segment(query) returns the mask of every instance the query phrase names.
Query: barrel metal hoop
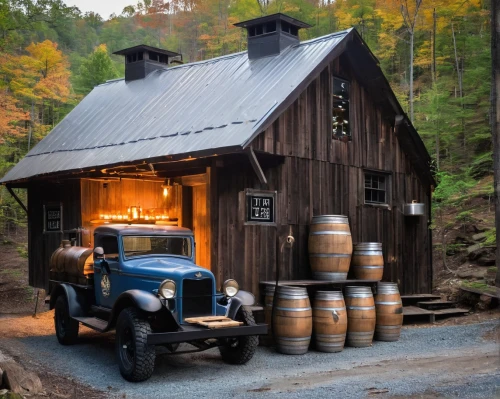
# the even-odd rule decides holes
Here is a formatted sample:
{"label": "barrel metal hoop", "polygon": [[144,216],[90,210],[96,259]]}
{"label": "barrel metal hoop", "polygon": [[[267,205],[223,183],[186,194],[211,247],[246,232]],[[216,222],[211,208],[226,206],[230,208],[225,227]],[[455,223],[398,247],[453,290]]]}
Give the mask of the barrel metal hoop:
{"label": "barrel metal hoop", "polygon": [[315,334],[315,337],[318,338],[345,338],[346,334],[345,333],[343,334]]}
{"label": "barrel metal hoop", "polygon": [[346,300],[348,298],[373,298],[373,295],[368,293],[357,294],[353,294],[347,293],[345,296]]}
{"label": "barrel metal hoop", "polygon": [[375,306],[347,306],[347,309],[350,310],[374,310],[375,308]]}
{"label": "barrel metal hoop", "polygon": [[401,327],[401,325],[376,325],[376,330],[380,330],[395,329],[400,329]]}
{"label": "barrel metal hoop", "polygon": [[277,298],[280,299],[291,300],[308,299],[310,298],[306,295],[301,294],[297,295],[289,295],[278,293],[278,294]]}
{"label": "barrel metal hoop", "polygon": [[382,269],[384,268],[383,264],[382,266],[378,265],[379,266],[362,265],[352,265],[350,266],[354,268],[371,269]]}
{"label": "barrel metal hoop", "polygon": [[375,331],[370,331],[368,332],[348,332],[347,335],[348,338],[353,336],[356,337],[373,336],[374,332]]}
{"label": "barrel metal hoop", "polygon": [[402,303],[401,301],[387,302],[379,302],[375,301],[375,305],[401,305]]}
{"label": "barrel metal hoop", "polygon": [[358,250],[354,250],[353,253],[353,255],[364,256],[379,256],[384,254],[382,253],[384,252],[375,250],[371,251],[366,251],[368,250],[362,251]]}
{"label": "barrel metal hoop", "polygon": [[279,307],[274,308],[277,310],[286,311],[291,311],[300,312],[311,311],[312,309],[310,307],[306,308],[291,308]]}
{"label": "barrel metal hoop", "polygon": [[330,253],[332,254],[326,253],[309,253],[309,257],[322,258],[347,258],[351,257],[351,254],[344,254]]}
{"label": "barrel metal hoop", "polygon": [[323,307],[313,307],[313,310],[317,310],[334,311],[342,311],[347,309],[344,307],[331,307],[333,308],[327,307],[329,308]]}
{"label": "barrel metal hoop", "polygon": [[348,231],[315,231],[317,232],[312,232],[309,234],[313,236],[318,235],[347,235],[351,236],[351,233]]}
{"label": "barrel metal hoop", "polygon": [[305,337],[296,338],[284,337],[280,337],[276,339],[279,341],[292,341],[296,342],[305,341],[310,341],[311,337],[312,336],[309,336]]}

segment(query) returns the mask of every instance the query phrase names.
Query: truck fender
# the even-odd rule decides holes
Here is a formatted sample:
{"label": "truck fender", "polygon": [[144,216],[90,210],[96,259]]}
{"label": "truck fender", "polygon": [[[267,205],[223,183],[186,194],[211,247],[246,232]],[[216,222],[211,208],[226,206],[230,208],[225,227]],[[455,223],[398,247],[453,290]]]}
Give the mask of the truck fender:
{"label": "truck fender", "polygon": [[125,307],[133,306],[145,312],[154,313],[160,310],[163,306],[159,298],[153,294],[142,290],[133,289],[124,292],[118,297],[114,305],[113,309],[113,313],[121,311]]}
{"label": "truck fender", "polygon": [[71,317],[85,317],[85,312],[86,304],[85,297],[77,292],[72,286],[68,284],[63,283],[58,285],[51,294],[50,301],[50,310],[54,309],[57,299],[60,295],[64,295],[68,301],[68,305],[69,313]]}
{"label": "truck fender", "polygon": [[249,292],[241,290],[239,290],[235,296],[236,297],[237,297],[242,301],[242,305],[249,306],[251,306],[255,304],[255,298],[253,294]]}

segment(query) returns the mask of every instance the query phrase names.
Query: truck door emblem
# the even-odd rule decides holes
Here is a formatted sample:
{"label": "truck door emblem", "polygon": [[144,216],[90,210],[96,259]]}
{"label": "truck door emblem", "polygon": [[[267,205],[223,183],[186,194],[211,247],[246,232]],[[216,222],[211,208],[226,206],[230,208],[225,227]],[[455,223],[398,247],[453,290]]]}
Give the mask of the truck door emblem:
{"label": "truck door emblem", "polygon": [[104,274],[102,277],[101,281],[101,285],[102,293],[104,297],[108,297],[110,295],[110,291],[111,285],[108,275]]}
{"label": "truck door emblem", "polygon": [[200,278],[202,277],[202,273],[201,272],[197,272],[195,275],[195,277]]}

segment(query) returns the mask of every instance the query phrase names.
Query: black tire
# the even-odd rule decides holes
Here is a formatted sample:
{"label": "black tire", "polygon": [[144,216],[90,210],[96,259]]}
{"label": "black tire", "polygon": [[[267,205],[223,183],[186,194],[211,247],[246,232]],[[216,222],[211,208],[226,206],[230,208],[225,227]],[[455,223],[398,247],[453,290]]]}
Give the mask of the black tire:
{"label": "black tire", "polygon": [[79,322],[75,320],[70,317],[68,303],[65,295],[59,295],[56,301],[54,319],[56,336],[60,344],[65,345],[69,345],[73,344],[77,341],[79,329]]}
{"label": "black tire", "polygon": [[121,375],[127,380],[133,382],[138,382],[146,380],[151,377],[154,370],[155,356],[155,346],[147,344],[147,335],[151,333],[151,327],[148,321],[141,318],[135,308],[126,308],[119,314],[116,326],[116,354],[119,365]]}
{"label": "black tire", "polygon": [[[238,365],[247,363],[253,356],[258,345],[258,336],[243,336],[239,337],[231,338],[221,340],[221,344],[219,348],[222,358],[226,363]],[[245,325],[256,325],[253,315],[251,311],[242,306],[238,311],[235,319],[238,321],[243,321]]]}

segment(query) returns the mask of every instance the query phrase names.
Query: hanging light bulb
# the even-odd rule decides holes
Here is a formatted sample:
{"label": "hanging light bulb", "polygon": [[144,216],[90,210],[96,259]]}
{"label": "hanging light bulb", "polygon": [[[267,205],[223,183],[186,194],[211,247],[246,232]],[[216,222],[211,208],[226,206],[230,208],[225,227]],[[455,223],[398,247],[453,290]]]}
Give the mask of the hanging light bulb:
{"label": "hanging light bulb", "polygon": [[164,184],[161,186],[163,190],[163,196],[166,197],[168,196],[168,191],[171,186],[170,183],[170,178],[169,178],[165,180]]}

